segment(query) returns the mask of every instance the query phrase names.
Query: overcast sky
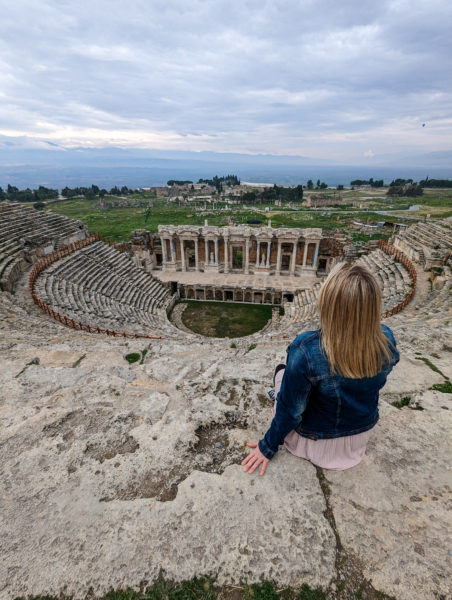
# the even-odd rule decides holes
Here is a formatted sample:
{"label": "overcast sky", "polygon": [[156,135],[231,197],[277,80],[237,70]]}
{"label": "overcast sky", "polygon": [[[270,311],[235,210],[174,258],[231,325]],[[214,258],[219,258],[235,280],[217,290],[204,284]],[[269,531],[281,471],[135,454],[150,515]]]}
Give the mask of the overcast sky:
{"label": "overcast sky", "polygon": [[0,6],[0,135],[21,136],[48,140],[66,146],[114,146],[300,155],[352,163],[375,160],[390,153],[447,151],[452,148],[452,35],[452,2],[448,0],[298,0],[90,0],[4,0]]}

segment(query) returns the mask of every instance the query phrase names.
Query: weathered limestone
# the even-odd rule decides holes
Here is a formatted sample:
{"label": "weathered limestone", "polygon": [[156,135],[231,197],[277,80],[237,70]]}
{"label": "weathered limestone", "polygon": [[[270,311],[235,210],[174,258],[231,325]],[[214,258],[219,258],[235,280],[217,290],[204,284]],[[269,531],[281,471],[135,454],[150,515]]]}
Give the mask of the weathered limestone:
{"label": "weathered limestone", "polygon": [[[337,600],[340,584],[351,585],[347,565],[354,562],[377,590],[404,600],[448,597],[449,549],[447,511],[450,501],[450,435],[452,408],[450,395],[429,388],[452,377],[450,269],[446,263],[438,281],[419,271],[416,296],[406,310],[385,322],[393,328],[402,357],[381,394],[381,416],[361,465],[346,472],[321,472],[281,448],[264,477],[244,475],[239,464],[245,454],[244,441],[259,440],[271,420],[271,404],[266,395],[274,365],[285,360],[285,350],[295,333],[316,326],[315,302],[319,284],[294,292],[292,307],[273,330],[238,340],[211,340],[179,332],[179,338],[148,341],[107,338],[69,329],[48,318],[30,300],[25,273],[18,282],[16,294],[0,293],[0,512],[0,600],[36,594],[73,595],[76,599],[154,581],[160,570],[176,581],[202,575],[216,575],[221,585],[272,579],[281,586],[319,585]],[[145,305],[153,293],[155,280],[114,249],[99,243],[50,266],[41,290],[66,310],[85,315],[105,314],[105,319],[157,318],[160,308]],[[395,296],[409,283],[399,265],[376,252],[365,259]],[[292,249],[281,244],[280,258],[289,266]],[[123,356],[131,352],[141,353],[142,359],[130,366]],[[408,405],[399,410],[390,404],[409,397]],[[336,563],[338,544],[344,549]],[[257,258],[250,253],[250,268]],[[164,331],[163,319],[155,325]],[[314,246],[306,254],[316,256]]]}

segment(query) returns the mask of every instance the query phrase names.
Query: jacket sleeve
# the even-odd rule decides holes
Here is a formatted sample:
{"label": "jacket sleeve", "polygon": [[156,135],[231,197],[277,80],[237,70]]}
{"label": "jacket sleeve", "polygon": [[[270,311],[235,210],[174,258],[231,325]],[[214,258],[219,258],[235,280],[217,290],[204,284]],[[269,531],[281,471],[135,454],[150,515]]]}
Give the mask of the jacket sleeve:
{"label": "jacket sleeve", "polygon": [[390,363],[391,369],[398,363],[400,359],[400,355],[396,345],[396,341],[394,335],[392,331],[388,326],[382,325],[382,330],[389,342],[389,347],[392,354],[392,358]]}
{"label": "jacket sleeve", "polygon": [[278,450],[278,446],[282,444],[286,435],[300,423],[302,415],[307,405],[312,385],[309,379],[309,365],[308,358],[303,348],[298,344],[292,344],[288,350],[287,363],[282,382],[280,391],[278,395],[275,415],[269,428],[263,439],[259,443],[259,449],[266,458],[271,459]]}

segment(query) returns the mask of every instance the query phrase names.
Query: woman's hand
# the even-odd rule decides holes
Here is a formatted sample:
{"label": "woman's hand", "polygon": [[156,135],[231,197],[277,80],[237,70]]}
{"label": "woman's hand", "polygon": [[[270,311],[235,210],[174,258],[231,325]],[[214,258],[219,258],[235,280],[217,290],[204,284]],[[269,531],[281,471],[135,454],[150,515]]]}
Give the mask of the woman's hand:
{"label": "woman's hand", "polygon": [[242,469],[250,474],[254,472],[258,466],[262,464],[260,471],[260,476],[264,475],[266,469],[269,462],[269,460],[263,455],[258,446],[258,442],[254,443],[247,443],[247,446],[255,449],[240,463],[245,467]]}

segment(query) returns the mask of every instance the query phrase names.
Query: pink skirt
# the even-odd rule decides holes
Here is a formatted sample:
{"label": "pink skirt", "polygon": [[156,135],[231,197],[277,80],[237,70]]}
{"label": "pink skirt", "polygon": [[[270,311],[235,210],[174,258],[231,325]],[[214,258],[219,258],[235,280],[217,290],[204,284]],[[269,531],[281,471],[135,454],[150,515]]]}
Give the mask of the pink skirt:
{"label": "pink skirt", "polygon": [[[373,429],[354,435],[330,439],[324,439],[314,440],[300,436],[296,431],[291,431],[286,437],[284,441],[284,445],[287,450],[296,456],[308,460],[315,465],[323,468],[335,470],[344,470],[355,466],[361,462],[365,455],[366,447],[373,430]],[[275,380],[275,390],[276,396],[279,392],[284,372],[284,369],[277,373]],[[273,409],[273,417],[276,410],[276,400]]]}

